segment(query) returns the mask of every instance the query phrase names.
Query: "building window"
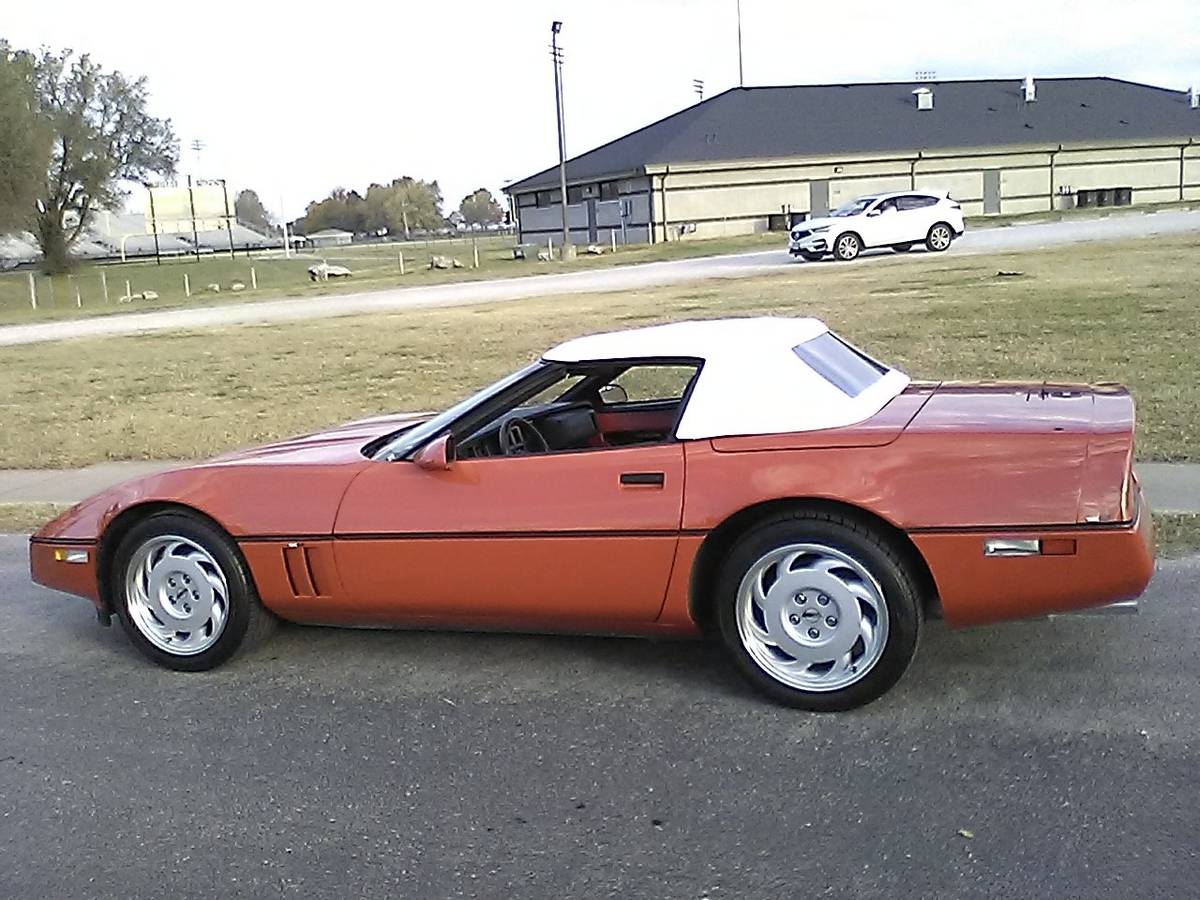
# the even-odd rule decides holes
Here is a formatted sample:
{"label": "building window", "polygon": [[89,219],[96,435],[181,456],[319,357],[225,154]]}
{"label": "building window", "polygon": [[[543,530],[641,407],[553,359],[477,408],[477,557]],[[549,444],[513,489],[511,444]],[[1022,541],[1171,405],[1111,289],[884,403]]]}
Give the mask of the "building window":
{"label": "building window", "polygon": [[517,200],[518,206],[521,208],[532,207],[536,205],[536,197],[534,193],[527,193],[525,194],[518,195]]}
{"label": "building window", "polygon": [[608,201],[617,200],[619,196],[618,182],[613,181],[599,183],[599,197],[601,201]]}
{"label": "building window", "polygon": [[546,208],[558,203],[561,195],[559,191],[544,190],[536,192],[536,201],[535,205],[540,208]]}
{"label": "building window", "polygon": [[584,199],[583,190],[582,186],[574,186],[572,187],[568,187],[567,191],[568,205],[574,205],[582,203]]}
{"label": "building window", "polygon": [[1117,188],[1083,189],[1077,191],[1076,199],[1078,207],[1097,207],[1130,205],[1132,201],[1132,187],[1119,187]]}

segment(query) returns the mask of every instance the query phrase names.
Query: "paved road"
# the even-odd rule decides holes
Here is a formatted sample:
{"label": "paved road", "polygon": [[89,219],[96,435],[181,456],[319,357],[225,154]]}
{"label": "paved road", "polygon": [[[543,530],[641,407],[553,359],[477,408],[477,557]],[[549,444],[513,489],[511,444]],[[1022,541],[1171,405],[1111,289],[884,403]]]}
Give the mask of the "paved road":
{"label": "paved road", "polygon": [[258,653],[214,673],[185,677],[142,663],[116,629],[100,630],[85,603],[28,584],[23,538],[5,537],[0,549],[0,898],[300,897],[582,897],[727,898],[768,896],[1145,898],[1194,896],[1200,865],[1197,774],[1200,770],[1200,559],[1164,564],[1138,617],[1057,619],[955,633],[932,623],[914,667],[895,692],[860,713],[822,717],[771,707],[745,691],[717,651],[699,643],[286,629]]}
{"label": "paved road", "polygon": [[[782,249],[517,278],[426,286],[328,296],[281,299],[217,306],[102,316],[72,320],[0,327],[0,346],[71,338],[316,318],[411,308],[497,302],[556,294],[629,290],[713,278],[748,276],[803,264],[793,262]],[[1200,231],[1200,211],[1174,210],[1147,214],[1123,213],[1104,218],[1016,226],[970,231],[954,249],[954,253],[988,253],[1031,249],[1090,240],[1121,240],[1153,234],[1174,234]],[[869,256],[891,258],[889,249]]]}

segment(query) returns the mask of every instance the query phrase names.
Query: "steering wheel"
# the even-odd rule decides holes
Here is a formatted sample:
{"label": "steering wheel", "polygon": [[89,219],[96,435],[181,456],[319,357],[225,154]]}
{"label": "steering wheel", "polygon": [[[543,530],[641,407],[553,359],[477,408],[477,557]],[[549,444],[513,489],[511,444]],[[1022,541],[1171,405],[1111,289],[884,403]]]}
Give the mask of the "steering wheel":
{"label": "steering wheel", "polygon": [[509,456],[549,452],[549,444],[531,420],[516,414],[511,414],[501,422],[498,434],[499,444],[504,455]]}

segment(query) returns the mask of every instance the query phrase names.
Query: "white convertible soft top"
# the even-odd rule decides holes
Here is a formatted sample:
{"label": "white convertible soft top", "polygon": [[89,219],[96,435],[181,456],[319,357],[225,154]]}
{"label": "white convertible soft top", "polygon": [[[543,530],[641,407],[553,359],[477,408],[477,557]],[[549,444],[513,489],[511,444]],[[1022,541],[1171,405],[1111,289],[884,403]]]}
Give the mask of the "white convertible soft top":
{"label": "white convertible soft top", "polygon": [[[678,427],[677,436],[682,439],[811,431],[856,424],[873,416],[909,385],[908,375],[872,361],[834,337],[809,344],[830,332],[824,323],[814,318],[761,317],[689,321],[594,335],[571,340],[544,353],[545,361],[573,363],[615,360],[660,360],[699,359],[704,363]],[[844,378],[848,366],[856,377]]]}

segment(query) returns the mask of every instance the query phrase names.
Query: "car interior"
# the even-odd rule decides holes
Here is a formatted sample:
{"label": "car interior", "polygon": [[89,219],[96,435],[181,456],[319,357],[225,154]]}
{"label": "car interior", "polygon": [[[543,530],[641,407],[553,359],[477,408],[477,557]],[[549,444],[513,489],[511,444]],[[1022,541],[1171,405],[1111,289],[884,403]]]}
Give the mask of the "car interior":
{"label": "car interior", "polygon": [[696,363],[674,364],[567,367],[553,384],[540,390],[532,397],[518,399],[480,424],[465,423],[465,432],[457,436],[455,456],[460,459],[567,452],[670,441],[679,417],[684,396],[698,369]]}

